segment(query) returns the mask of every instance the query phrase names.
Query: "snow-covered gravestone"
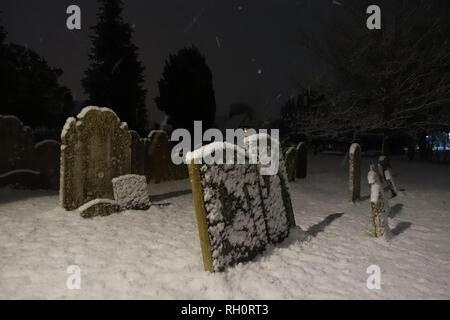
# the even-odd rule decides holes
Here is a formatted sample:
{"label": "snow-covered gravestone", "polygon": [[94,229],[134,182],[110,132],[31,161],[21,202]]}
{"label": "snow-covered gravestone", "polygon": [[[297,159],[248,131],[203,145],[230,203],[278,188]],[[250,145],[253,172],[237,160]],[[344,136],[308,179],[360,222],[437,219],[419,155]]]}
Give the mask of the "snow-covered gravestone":
{"label": "snow-covered gravestone", "polygon": [[295,181],[296,171],[297,150],[295,147],[289,147],[285,154],[285,161],[288,180],[289,181]]}
{"label": "snow-covered gravestone", "polygon": [[390,167],[389,158],[385,156],[380,156],[379,158],[378,165],[378,169],[379,173],[382,178],[382,180],[386,182],[391,192],[392,197],[396,197],[398,195],[398,191],[391,172]]}
{"label": "snow-covered gravestone", "polygon": [[296,170],[296,177],[300,179],[302,179],[306,178],[307,174],[307,148],[305,143],[304,142],[300,142],[297,147],[297,156],[296,163],[297,161]]}
{"label": "snow-covered gravestone", "polygon": [[122,123],[115,113],[108,108],[88,107],[83,109],[76,118],[68,118],[61,134],[62,145],[61,150],[61,165],[60,198],[61,206],[69,210],[73,210],[94,199],[113,199],[112,178],[131,173],[131,137],[126,123]]}
{"label": "snow-covered gravestone", "polygon": [[373,223],[373,230],[375,237],[389,236],[388,216],[390,212],[390,206],[388,201],[385,196],[384,191],[380,182],[379,177],[373,165],[371,165],[370,170],[367,177],[371,190],[370,195],[371,204],[371,208]]}
{"label": "snow-covered gravestone", "polygon": [[263,251],[268,242],[266,226],[259,182],[259,175],[257,166],[248,164],[206,164],[204,160],[202,164],[197,164],[202,157],[211,157],[221,153],[224,157],[228,149],[235,153],[246,153],[241,149],[226,142],[216,142],[188,154],[186,159],[188,164],[193,193],[204,266],[205,270],[212,272],[223,271],[227,266],[231,266],[237,263],[250,260],[259,253]]}
{"label": "snow-covered gravestone", "polygon": [[358,143],[353,143],[350,148],[349,153],[349,185],[350,201],[354,202],[360,198],[361,180],[361,149]]}
{"label": "snow-covered gravestone", "polygon": [[[272,228],[268,228],[269,238],[272,242],[278,242],[288,235],[288,229],[295,226],[295,220],[289,191],[288,178],[285,162],[280,151],[279,141],[266,134],[255,134],[245,138],[244,142],[246,150],[246,155],[251,159],[256,159],[258,163],[258,167],[260,178],[260,183],[266,219],[269,224],[275,221],[278,223],[284,223],[284,216],[288,224],[288,228],[285,234],[278,232],[271,232]],[[278,167],[274,166],[275,161],[271,161],[270,165],[263,164],[266,160],[259,158],[263,154],[270,155],[271,160],[279,159],[279,163]],[[279,156],[273,157],[271,152],[277,152]]]}
{"label": "snow-covered gravestone", "polygon": [[130,174],[122,176],[112,179],[113,188],[114,192],[114,197],[117,202],[122,210],[147,210],[150,206],[149,196],[147,186],[146,177],[144,176]]}

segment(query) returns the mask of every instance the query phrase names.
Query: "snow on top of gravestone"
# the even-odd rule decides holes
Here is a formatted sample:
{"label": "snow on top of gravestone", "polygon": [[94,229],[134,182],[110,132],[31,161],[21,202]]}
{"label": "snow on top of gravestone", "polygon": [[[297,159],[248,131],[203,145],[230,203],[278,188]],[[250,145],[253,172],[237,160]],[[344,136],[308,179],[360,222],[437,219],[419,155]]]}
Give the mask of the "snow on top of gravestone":
{"label": "snow on top of gravestone", "polygon": [[212,155],[212,153],[221,150],[225,156],[228,149],[239,154],[245,157],[245,151],[241,148],[232,143],[224,142],[214,142],[209,144],[195,150],[187,153],[186,158],[186,163],[191,163],[192,161],[196,162],[200,160],[204,157],[208,157]]}
{"label": "snow on top of gravestone", "polygon": [[65,137],[68,131],[72,125],[76,123],[76,119],[73,117],[69,117],[66,121],[66,122],[61,133],[61,139],[63,140]]}
{"label": "snow on top of gravestone", "polygon": [[86,210],[95,205],[99,204],[104,203],[112,205],[118,205],[117,201],[109,199],[95,199],[83,205],[78,208],[79,211],[82,212]]}
{"label": "snow on top of gravestone", "polygon": [[81,120],[85,117],[88,112],[95,110],[101,112],[109,112],[113,113],[119,120],[119,118],[115,112],[112,109],[108,108],[93,106],[89,106],[84,108],[83,108],[79,114],[77,115],[77,119],[80,120]]}
{"label": "snow on top of gravestone", "polygon": [[357,148],[359,148],[359,144],[355,143],[353,143],[350,148],[350,154],[355,154]]}

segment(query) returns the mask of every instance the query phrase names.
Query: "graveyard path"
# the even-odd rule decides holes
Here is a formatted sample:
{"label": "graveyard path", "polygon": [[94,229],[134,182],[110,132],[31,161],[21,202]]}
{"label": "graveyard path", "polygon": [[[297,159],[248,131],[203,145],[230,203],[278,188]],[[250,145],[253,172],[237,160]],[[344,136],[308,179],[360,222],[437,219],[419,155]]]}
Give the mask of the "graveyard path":
{"label": "graveyard path", "polygon": [[[179,299],[299,299],[442,298],[450,299],[450,252],[449,167],[430,164],[409,163],[398,159],[393,160],[393,173],[399,188],[404,190],[391,204],[393,208],[390,223],[396,234],[390,242],[369,235],[370,209],[367,199],[353,204],[348,202],[346,161],[336,156],[311,156],[308,178],[290,183],[292,201],[298,226],[283,243],[271,247],[254,261],[231,268],[226,273],[210,274],[202,271],[202,263],[190,183],[186,180],[149,186],[154,205],[146,212],[131,211],[91,220],[82,219],[78,213],[65,211],[58,207],[58,194],[45,191],[14,190],[0,187],[0,298],[111,299],[115,298],[154,299],[174,298]],[[67,267],[74,264],[81,268],[81,290],[66,289]],[[366,268],[374,264],[381,268],[381,290],[368,290]],[[363,173],[362,196],[369,194]],[[369,161],[364,159],[363,172],[367,172]]]}

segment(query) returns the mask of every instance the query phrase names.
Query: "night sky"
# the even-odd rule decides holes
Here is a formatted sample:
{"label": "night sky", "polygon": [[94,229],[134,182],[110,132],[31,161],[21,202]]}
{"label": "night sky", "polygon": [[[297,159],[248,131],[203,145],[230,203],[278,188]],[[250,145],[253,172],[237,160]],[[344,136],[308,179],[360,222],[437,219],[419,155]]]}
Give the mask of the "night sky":
{"label": "night sky", "polygon": [[[134,27],[135,32],[133,41],[140,49],[140,57],[146,67],[147,106],[150,111],[150,122],[160,121],[163,117],[152,100],[158,95],[157,82],[160,78],[165,60],[170,54],[175,53],[185,45],[195,44],[205,56],[213,73],[218,115],[226,114],[231,103],[244,102],[253,106],[259,119],[270,119],[276,117],[284,101],[297,93],[298,81],[312,80],[325,72],[322,65],[309,51],[298,44],[298,29],[302,28],[320,36],[320,23],[318,17],[332,5],[332,1],[296,0],[264,0],[242,1],[228,0],[224,1],[210,0],[126,0],[123,19]],[[89,28],[96,23],[97,1],[89,0],[42,0],[38,1],[20,0],[1,0],[2,21],[8,32],[7,41],[29,46],[45,57],[51,65],[62,68],[64,72],[60,82],[71,89],[76,100],[83,100],[85,96],[80,81],[88,65],[88,53],[91,45]],[[73,3],[81,7],[82,14],[82,30],[69,31],[66,27],[66,8]]]}

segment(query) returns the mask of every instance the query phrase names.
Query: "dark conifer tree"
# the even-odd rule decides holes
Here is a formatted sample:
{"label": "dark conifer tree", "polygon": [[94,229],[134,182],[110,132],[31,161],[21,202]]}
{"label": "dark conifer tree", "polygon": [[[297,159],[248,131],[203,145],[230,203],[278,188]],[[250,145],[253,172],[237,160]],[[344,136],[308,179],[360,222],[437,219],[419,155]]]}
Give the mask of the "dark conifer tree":
{"label": "dark conifer tree", "polygon": [[169,118],[168,122],[174,129],[179,128],[184,128],[192,132],[194,121],[203,121],[203,129],[207,129],[212,127],[215,119],[216,106],[215,97],[212,80],[212,73],[206,62],[205,58],[195,46],[191,47],[182,49],[175,55],[171,55],[165,65],[161,80],[159,82],[159,96],[155,100],[159,109],[167,114]]}
{"label": "dark conifer tree", "polygon": [[124,22],[122,18],[123,4],[121,0],[100,0],[100,10],[97,25],[92,28],[94,34],[91,38],[93,44],[90,55],[90,65],[81,83],[89,97],[87,103],[91,105],[96,105],[113,109],[122,120],[128,123],[130,129],[136,130],[142,135],[146,135],[148,128],[147,111],[145,102],[146,90],[143,86],[144,82],[144,67],[138,57],[138,47],[132,43],[132,29],[128,23]]}
{"label": "dark conifer tree", "polygon": [[57,138],[66,119],[70,114],[73,104],[72,94],[68,88],[60,85],[58,79],[63,73],[62,69],[51,67],[46,60],[33,50],[20,45],[5,43],[6,31],[0,24],[0,114],[17,116],[23,123],[36,129],[38,128],[44,133],[39,138]]}

